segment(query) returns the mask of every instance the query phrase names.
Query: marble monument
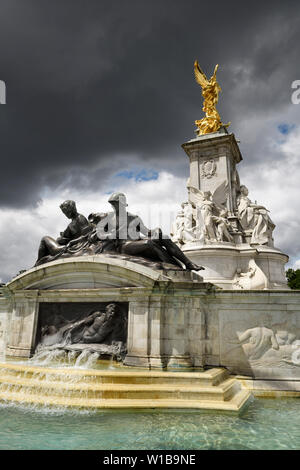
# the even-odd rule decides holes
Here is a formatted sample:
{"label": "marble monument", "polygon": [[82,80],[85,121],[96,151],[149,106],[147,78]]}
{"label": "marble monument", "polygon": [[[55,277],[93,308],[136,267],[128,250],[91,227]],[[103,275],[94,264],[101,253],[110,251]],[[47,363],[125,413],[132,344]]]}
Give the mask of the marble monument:
{"label": "marble monument", "polygon": [[87,217],[77,212],[75,201],[65,201],[60,208],[71,222],[59,237],[45,236],[41,241],[35,266],[17,276],[0,288],[0,353],[15,358],[28,358],[46,348],[81,355],[84,350],[99,357],[114,357],[125,365],[147,368],[226,368],[228,372],[240,377],[246,387],[263,391],[300,392],[300,292],[288,290],[283,267],[289,258],[274,246],[273,233],[275,226],[269,212],[264,206],[252,201],[245,186],[240,183],[237,167],[243,158],[233,133],[228,132],[215,108],[220,90],[215,73],[209,81],[195,62],[195,75],[203,90],[205,118],[196,121],[198,136],[182,145],[190,161],[190,175],[187,185],[187,200],[183,202],[172,228],[172,238],[163,235],[159,228],[149,229],[138,216],[127,212],[126,196],[116,192],[108,199],[114,211],[108,213],[94,212]]}
{"label": "marble monument", "polygon": [[[273,232],[275,225],[267,208],[251,200],[247,187],[241,184],[237,168],[242,159],[240,149],[233,133],[229,133],[224,126],[216,132],[200,136],[181,145],[189,158],[190,174],[187,184],[187,200],[183,203],[171,229],[172,239],[193,262],[205,265],[204,280],[226,289],[247,288],[252,289],[288,289],[285,274],[285,266],[289,257],[274,246]],[[245,284],[246,278],[250,281]]]}

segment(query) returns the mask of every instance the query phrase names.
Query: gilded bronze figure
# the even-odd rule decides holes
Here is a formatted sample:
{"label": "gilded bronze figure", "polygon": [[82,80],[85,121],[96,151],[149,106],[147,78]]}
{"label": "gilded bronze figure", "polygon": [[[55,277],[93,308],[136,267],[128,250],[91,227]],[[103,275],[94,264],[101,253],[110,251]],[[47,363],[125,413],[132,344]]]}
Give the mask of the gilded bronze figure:
{"label": "gilded bronze figure", "polygon": [[194,70],[195,78],[197,82],[202,88],[202,95],[204,99],[203,108],[204,113],[205,112],[206,116],[200,120],[196,120],[195,123],[197,127],[197,134],[202,135],[218,131],[222,127],[229,127],[230,123],[226,124],[226,125],[222,123],[220,116],[216,108],[216,105],[218,101],[218,96],[221,89],[220,85],[217,81],[216,74],[218,69],[218,65],[215,66],[214,75],[208,80],[205,74],[200,67],[197,59],[194,64]]}

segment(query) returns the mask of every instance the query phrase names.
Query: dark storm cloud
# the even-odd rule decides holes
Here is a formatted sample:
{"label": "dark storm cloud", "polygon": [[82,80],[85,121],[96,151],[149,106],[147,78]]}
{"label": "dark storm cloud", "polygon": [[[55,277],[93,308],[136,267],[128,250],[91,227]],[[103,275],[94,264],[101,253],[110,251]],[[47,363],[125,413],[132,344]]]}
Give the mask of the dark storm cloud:
{"label": "dark storm cloud", "polygon": [[193,62],[196,57],[208,75],[216,63],[220,64],[219,80],[223,89],[219,107],[223,120],[232,120],[232,130],[238,133],[241,120],[250,115],[272,112],[290,101],[290,83],[298,77],[298,53],[300,40],[299,17],[300,7],[298,2],[260,2],[220,1],[211,3],[189,0],[116,0],[112,1],[96,0],[0,0],[0,78],[7,84],[7,105],[0,107],[1,171],[0,186],[0,205],[20,207],[35,204],[45,187],[54,190],[72,185],[100,188],[119,169],[129,169],[131,165],[171,170],[176,173],[189,171],[180,144],[193,136],[193,121],[202,117],[201,89],[193,80]]}

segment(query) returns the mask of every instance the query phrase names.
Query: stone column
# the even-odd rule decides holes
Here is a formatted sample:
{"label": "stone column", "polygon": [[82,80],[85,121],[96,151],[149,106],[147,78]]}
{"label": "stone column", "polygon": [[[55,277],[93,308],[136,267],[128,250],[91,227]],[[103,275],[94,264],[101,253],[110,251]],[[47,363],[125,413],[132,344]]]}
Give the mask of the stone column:
{"label": "stone column", "polygon": [[129,366],[136,366],[152,368],[180,367],[191,367],[192,363],[190,355],[189,320],[189,316],[191,308],[191,299],[182,293],[180,283],[176,286],[167,285],[161,285],[153,290],[152,294],[146,298],[129,302],[128,335],[127,346],[128,352],[124,363]]}
{"label": "stone column", "polygon": [[189,338],[189,347],[191,359],[194,367],[197,368],[203,368],[206,364],[205,358],[207,349],[206,345],[207,343],[207,318],[208,314],[206,305],[203,302],[203,298],[207,297],[207,294],[191,299],[190,303],[189,320],[188,326]]}
{"label": "stone column", "polygon": [[6,347],[7,340],[8,320],[11,314],[12,306],[12,297],[10,291],[3,286],[0,290],[0,357],[4,356]]}
{"label": "stone column", "polygon": [[164,353],[167,366],[175,368],[182,367],[187,368],[192,367],[192,363],[190,354],[189,327],[189,319],[192,301],[188,296],[174,295],[169,296],[166,300],[164,315]]}
{"label": "stone column", "polygon": [[147,297],[143,299],[129,301],[128,322],[127,354],[124,364],[130,366],[134,366],[149,367],[149,325],[148,327],[149,319],[149,298]]}
{"label": "stone column", "polygon": [[146,298],[129,302],[128,331],[128,335],[127,346],[128,352],[124,363],[129,366],[138,366],[152,368],[165,368],[164,349],[164,340],[163,336],[164,326],[163,316],[164,308],[164,295],[150,296]]}
{"label": "stone column", "polygon": [[153,296],[150,298],[149,311],[149,364],[151,368],[162,368],[166,366],[164,355],[164,340],[163,336],[164,322],[164,312],[165,296]]}
{"label": "stone column", "polygon": [[14,293],[13,309],[10,324],[10,330],[6,352],[7,356],[30,357],[34,351],[38,318],[38,291],[18,291]]}

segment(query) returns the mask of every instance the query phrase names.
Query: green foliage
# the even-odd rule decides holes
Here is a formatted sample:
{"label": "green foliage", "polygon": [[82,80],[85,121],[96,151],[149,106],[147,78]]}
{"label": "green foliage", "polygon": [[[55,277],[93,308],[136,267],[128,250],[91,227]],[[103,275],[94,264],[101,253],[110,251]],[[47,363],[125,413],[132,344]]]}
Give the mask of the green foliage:
{"label": "green foliage", "polygon": [[288,281],[288,286],[292,289],[300,289],[300,269],[294,270],[290,268],[286,271],[286,277]]}

